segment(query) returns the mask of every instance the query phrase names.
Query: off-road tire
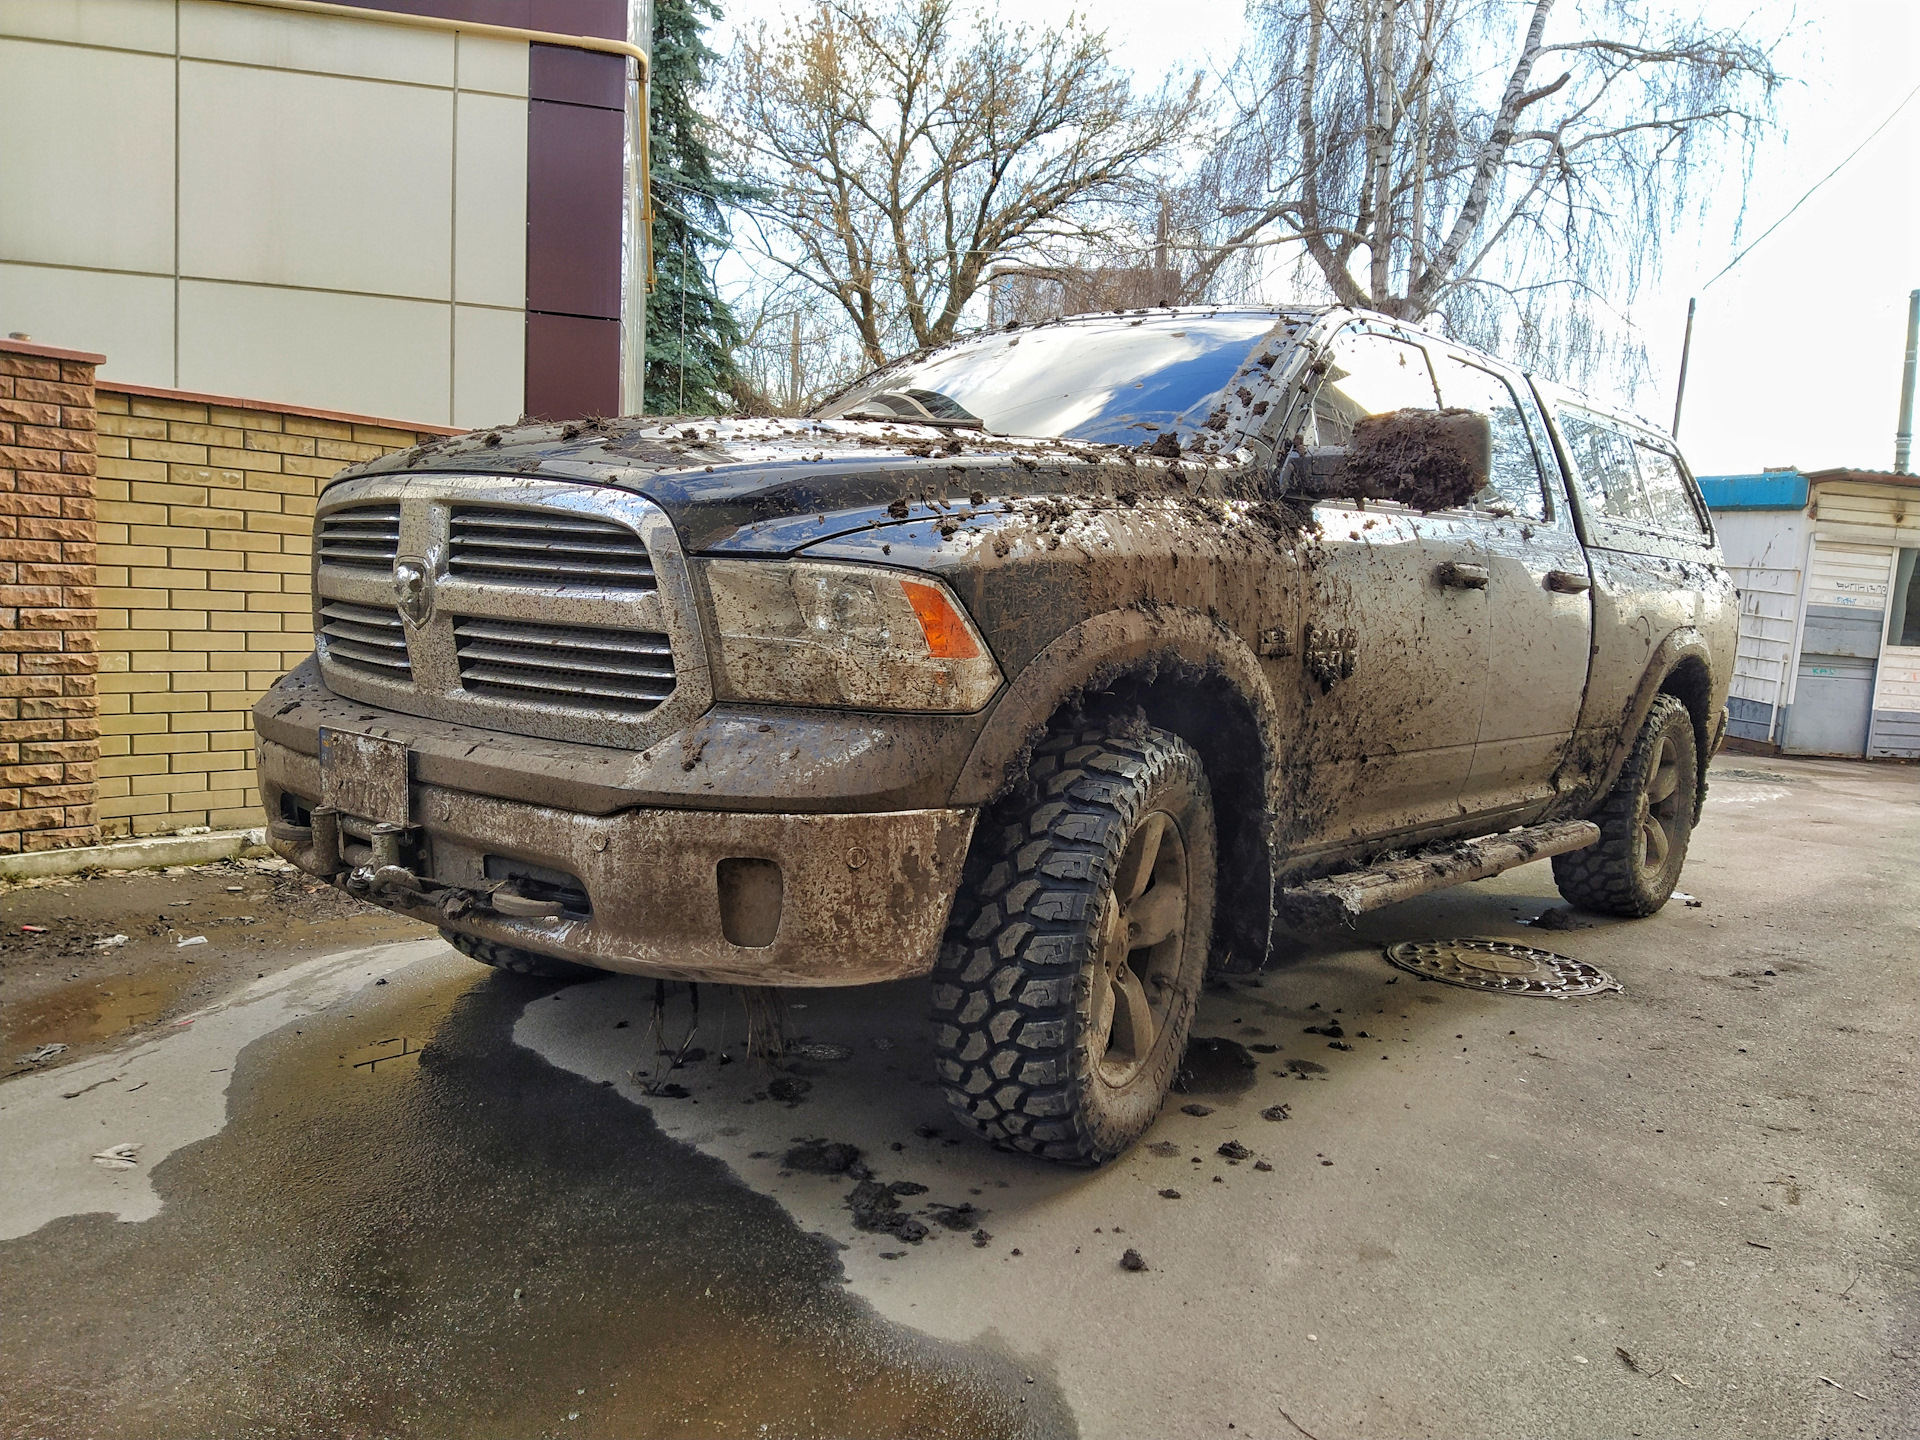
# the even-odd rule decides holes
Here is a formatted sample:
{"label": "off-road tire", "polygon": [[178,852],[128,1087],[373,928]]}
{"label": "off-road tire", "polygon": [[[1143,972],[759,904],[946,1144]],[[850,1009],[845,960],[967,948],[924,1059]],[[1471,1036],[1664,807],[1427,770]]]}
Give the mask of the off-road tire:
{"label": "off-road tire", "polygon": [[576,981],[596,978],[605,972],[501,943],[442,929],[440,933],[447,942],[464,955],[497,969],[525,976]]}
{"label": "off-road tire", "polygon": [[[999,1145],[1064,1163],[1097,1165],[1121,1155],[1154,1122],[1180,1062],[1206,967],[1215,896],[1216,842],[1211,797],[1200,758],[1180,737],[1136,721],[1080,722],[1051,735],[1035,748],[1024,785],[981,819],[933,976],[932,1007],[936,1070],[954,1110],[978,1133]],[[1139,932],[1117,929],[1131,910],[1115,908],[1116,870],[1124,860],[1134,867],[1135,904],[1144,902],[1138,875],[1150,871],[1146,893],[1162,883],[1160,861],[1143,859],[1137,841],[1158,856],[1178,843],[1185,919],[1165,923],[1180,948],[1113,949]],[[1163,1006],[1143,1055],[1123,1054],[1124,1083],[1112,1083],[1114,1052],[1102,1032],[1118,1037],[1128,1005],[1115,991],[1146,997],[1150,986],[1152,1006]],[[1109,987],[1116,953],[1140,978]]]}
{"label": "off-road tire", "polygon": [[[1678,883],[1695,817],[1699,770],[1694,726],[1685,705],[1670,695],[1657,695],[1615,785],[1592,818],[1601,828],[1601,838],[1592,846],[1553,857],[1553,872],[1558,891],[1570,904],[1589,911],[1631,918],[1649,916],[1664,906]],[[1666,853],[1650,864],[1648,826],[1657,826],[1665,837]]]}

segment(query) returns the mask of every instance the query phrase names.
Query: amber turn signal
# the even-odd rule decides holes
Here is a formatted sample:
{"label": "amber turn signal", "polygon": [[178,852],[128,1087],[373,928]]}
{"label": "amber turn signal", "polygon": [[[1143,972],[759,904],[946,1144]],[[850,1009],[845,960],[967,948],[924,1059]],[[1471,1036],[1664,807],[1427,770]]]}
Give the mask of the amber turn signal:
{"label": "amber turn signal", "polygon": [[979,646],[967,622],[957,611],[940,588],[903,579],[900,584],[917,617],[932,657],[951,659],[972,659],[980,654]]}

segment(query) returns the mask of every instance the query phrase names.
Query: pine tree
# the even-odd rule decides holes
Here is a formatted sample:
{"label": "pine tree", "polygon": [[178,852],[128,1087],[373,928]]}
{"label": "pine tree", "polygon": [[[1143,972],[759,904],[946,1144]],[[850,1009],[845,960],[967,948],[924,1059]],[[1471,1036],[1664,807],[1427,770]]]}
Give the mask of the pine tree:
{"label": "pine tree", "polygon": [[646,413],[715,414],[729,409],[737,374],[733,353],[742,338],[732,313],[714,289],[712,258],[729,244],[725,207],[745,193],[717,175],[695,103],[707,65],[718,58],[702,39],[708,21],[720,17],[717,0],[655,0],[649,116],[654,218],[651,231],[655,287],[647,299],[644,404]]}

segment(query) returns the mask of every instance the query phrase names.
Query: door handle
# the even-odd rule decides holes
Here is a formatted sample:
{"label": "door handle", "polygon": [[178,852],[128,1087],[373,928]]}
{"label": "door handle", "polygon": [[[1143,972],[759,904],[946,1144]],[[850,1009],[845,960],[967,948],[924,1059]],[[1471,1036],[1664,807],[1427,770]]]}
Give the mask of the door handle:
{"label": "door handle", "polygon": [[1465,589],[1486,589],[1491,576],[1487,566],[1458,562],[1446,562],[1439,566],[1435,573],[1435,579],[1442,587]]}
{"label": "door handle", "polygon": [[1558,569],[1548,570],[1544,578],[1545,588],[1556,593],[1569,594],[1583,593],[1591,588],[1591,579],[1586,574]]}

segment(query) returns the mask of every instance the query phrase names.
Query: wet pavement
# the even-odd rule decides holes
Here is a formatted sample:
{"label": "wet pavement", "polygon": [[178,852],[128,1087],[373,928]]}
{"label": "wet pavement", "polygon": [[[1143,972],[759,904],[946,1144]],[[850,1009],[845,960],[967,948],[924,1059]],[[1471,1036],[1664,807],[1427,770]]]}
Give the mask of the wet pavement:
{"label": "wet pavement", "polygon": [[[0,1088],[0,1432],[9,1435],[1314,1435],[1674,1434],[1899,1436],[1920,1432],[1915,1057],[1920,770],[1725,756],[1682,885],[1701,900],[1628,925],[1566,915],[1565,931],[1522,923],[1559,906],[1544,864],[1382,913],[1352,936],[1308,944],[1266,978],[1209,988],[1185,1084],[1142,1147],[1100,1173],[1064,1171],[986,1149],[953,1125],[929,1076],[922,984],[791,994],[788,1033],[819,1047],[775,1073],[746,1057],[740,1004],[708,989],[686,1065],[665,1073],[652,983],[610,978],[564,987],[492,974],[427,938],[365,947],[272,970],[219,1003]],[[1559,1002],[1426,984],[1385,964],[1382,944],[1467,933],[1536,944],[1607,968],[1627,991]],[[694,1019],[679,990],[660,1019],[675,1050]],[[137,1144],[130,1168],[89,1157]]]}

